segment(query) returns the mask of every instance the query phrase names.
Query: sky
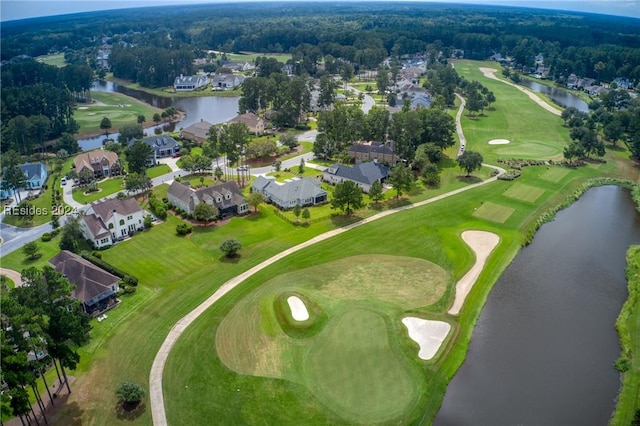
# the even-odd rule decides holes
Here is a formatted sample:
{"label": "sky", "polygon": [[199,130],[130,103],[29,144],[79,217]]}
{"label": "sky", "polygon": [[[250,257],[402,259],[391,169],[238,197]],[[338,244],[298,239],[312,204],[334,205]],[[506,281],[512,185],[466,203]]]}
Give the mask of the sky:
{"label": "sky", "polygon": [[[6,21],[44,16],[60,15],[83,12],[151,6],[216,3],[214,0],[72,0],[0,0],[0,21]],[[421,0],[425,2],[437,3],[441,2],[454,3],[483,4],[517,6],[586,12],[625,16],[640,18],[640,0],[558,0],[554,1],[542,0]],[[233,0],[219,0],[216,2],[232,2]],[[234,0],[238,2],[247,0]]]}

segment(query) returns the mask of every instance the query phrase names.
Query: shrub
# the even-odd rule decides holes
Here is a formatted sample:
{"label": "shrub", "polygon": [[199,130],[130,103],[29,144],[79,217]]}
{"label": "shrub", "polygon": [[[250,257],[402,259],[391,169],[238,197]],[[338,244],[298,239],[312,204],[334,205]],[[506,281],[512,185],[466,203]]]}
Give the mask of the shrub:
{"label": "shrub", "polygon": [[128,285],[133,286],[137,286],[138,284],[138,279],[135,277],[131,275],[125,275],[123,278],[123,282]]}
{"label": "shrub", "polygon": [[[146,215],[144,219],[144,228],[146,229],[150,229],[153,225],[153,220],[151,216],[150,215]],[[166,214],[166,211],[165,212]]]}
{"label": "shrub", "polygon": [[121,382],[117,387],[115,392],[116,396],[120,402],[130,404],[139,402],[145,395],[146,393],[143,387],[137,384],[129,382]]}
{"label": "shrub", "polygon": [[192,232],[192,226],[189,225],[185,223],[182,223],[176,226],[176,231],[178,235],[183,236],[184,236]]}
{"label": "shrub", "polygon": [[629,359],[625,357],[620,357],[614,364],[615,369],[619,372],[623,373],[627,371],[631,368],[631,363]]}
{"label": "shrub", "polygon": [[52,238],[51,234],[49,233],[45,233],[41,236],[41,240],[44,242],[47,242],[51,240]]}
{"label": "shrub", "polygon": [[227,239],[221,244],[220,249],[223,253],[224,252],[226,257],[230,258],[236,256],[238,251],[241,249],[241,243],[238,241],[234,239]]}
{"label": "shrub", "polygon": [[95,251],[91,252],[93,253],[91,254],[97,258],[101,259],[102,257],[102,253],[98,251],[93,250]]}
{"label": "shrub", "polygon": [[81,257],[82,257],[95,265],[104,269],[108,272],[122,279],[128,274],[125,273],[112,265],[101,259],[93,255],[86,251],[81,252]]}

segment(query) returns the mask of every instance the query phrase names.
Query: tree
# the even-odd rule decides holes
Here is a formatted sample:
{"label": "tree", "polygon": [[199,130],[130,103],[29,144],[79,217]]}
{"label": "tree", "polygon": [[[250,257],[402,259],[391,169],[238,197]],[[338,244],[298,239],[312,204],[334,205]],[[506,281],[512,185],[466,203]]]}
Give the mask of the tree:
{"label": "tree", "polygon": [[216,166],[215,170],[214,171],[214,175],[218,181],[219,180],[220,180],[224,174],[224,173],[221,168],[222,167]]}
{"label": "tree", "polygon": [[134,383],[128,382],[123,382],[118,385],[116,389],[115,394],[119,401],[124,404],[132,404],[134,405],[140,402],[146,393],[144,388],[140,385]]}
{"label": "tree", "polygon": [[234,239],[227,239],[220,245],[220,250],[224,253],[227,258],[231,258],[236,256],[238,252],[242,247],[240,242]]}
{"label": "tree", "polygon": [[337,208],[342,210],[347,215],[351,214],[352,210],[360,208],[363,206],[363,197],[361,188],[353,181],[348,180],[336,185],[331,203],[331,208]]}
{"label": "tree", "polygon": [[35,241],[34,241],[27,243],[23,246],[22,250],[27,259],[32,260],[39,258],[41,255],[40,253],[40,249],[38,245]]}
{"label": "tree", "polygon": [[141,139],[144,135],[143,127],[139,124],[129,123],[131,124],[126,124],[119,128],[119,132],[118,141],[123,147],[127,146],[130,140],[135,139]]}
{"label": "tree", "polygon": [[219,214],[215,206],[202,202],[196,205],[193,213],[195,218],[200,221],[204,222],[205,226],[207,225],[208,221],[214,218]]}
{"label": "tree", "polygon": [[136,141],[130,146],[125,150],[125,153],[128,164],[128,169],[130,173],[135,172],[141,174],[145,174],[146,167],[148,158],[153,155],[153,149],[147,144],[141,141]]}
{"label": "tree", "polygon": [[142,114],[138,114],[137,117],[137,122],[140,126],[141,125],[146,121],[146,117]]}
{"label": "tree", "polygon": [[68,250],[74,252],[77,250],[77,241],[82,238],[82,234],[80,226],[79,219],[74,217],[69,217],[66,222],[62,229],[62,233],[60,241],[59,246],[61,250]]}
{"label": "tree", "polygon": [[9,151],[5,156],[7,161],[2,161],[6,164],[6,168],[1,184],[3,189],[7,190],[14,191],[18,202],[20,202],[20,197],[18,189],[26,187],[26,177],[19,165],[19,158],[15,151]]}
{"label": "tree", "polygon": [[154,123],[158,124],[159,123],[162,121],[162,118],[160,113],[154,113],[153,118]]}
{"label": "tree", "polygon": [[295,215],[297,223],[299,220],[299,218],[302,211],[302,206],[301,208],[300,204],[296,204],[293,209],[293,214]]}
{"label": "tree", "polygon": [[431,187],[435,187],[439,186],[440,182],[440,173],[439,175],[440,170],[436,164],[426,164],[422,170],[421,175],[423,180],[425,184]]}
{"label": "tree", "polygon": [[396,198],[399,198],[404,192],[408,192],[411,188],[413,184],[413,175],[408,167],[402,163],[398,163],[392,170],[388,177],[387,182],[392,185],[396,192]]}
{"label": "tree", "polygon": [[459,166],[466,171],[468,177],[473,171],[481,168],[483,160],[483,158],[481,154],[477,152],[467,150],[461,155],[457,158],[457,162]]}
{"label": "tree", "polygon": [[383,189],[382,183],[377,180],[371,184],[369,191],[369,195],[370,199],[377,203],[383,199],[384,198]]}
{"label": "tree", "polygon": [[301,217],[305,220],[305,223],[308,223],[310,218],[310,213],[309,209],[305,207],[302,211]]}
{"label": "tree", "polygon": [[265,197],[261,194],[257,192],[253,192],[248,195],[247,200],[250,206],[254,207],[254,212],[258,212],[258,207],[261,203],[265,202]]}
{"label": "tree", "polygon": [[299,144],[298,140],[296,136],[292,134],[287,133],[280,136],[280,144],[284,146],[286,146],[291,150],[297,147]]}
{"label": "tree", "polygon": [[54,148],[57,150],[61,150],[63,149],[68,152],[68,154],[72,155],[80,151],[80,147],[77,141],[71,134],[67,133],[63,133],[59,139],[55,143]]}
{"label": "tree", "polygon": [[105,135],[108,136],[108,131],[112,126],[111,120],[106,116],[104,116],[101,121],[100,124],[100,129],[105,130]]}
{"label": "tree", "polygon": [[305,168],[305,162],[303,158],[301,158],[298,168],[298,172],[301,176],[304,172]]}
{"label": "tree", "polygon": [[140,174],[136,172],[131,172],[126,176],[125,181],[125,188],[128,192],[133,193],[147,191],[152,188],[152,183],[150,178],[144,174]]}

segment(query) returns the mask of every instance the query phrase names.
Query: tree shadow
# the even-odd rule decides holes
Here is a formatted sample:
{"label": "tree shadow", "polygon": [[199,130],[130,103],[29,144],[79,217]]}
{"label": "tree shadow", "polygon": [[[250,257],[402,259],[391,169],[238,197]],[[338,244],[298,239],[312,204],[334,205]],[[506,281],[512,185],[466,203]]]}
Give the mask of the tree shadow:
{"label": "tree shadow", "polygon": [[237,254],[230,257],[226,255],[223,255],[219,258],[220,262],[225,263],[233,264],[237,264],[241,258],[241,254]]}
{"label": "tree shadow", "polygon": [[411,204],[410,200],[405,198],[400,197],[402,198],[397,198],[391,199],[387,202],[390,209],[391,208],[392,209],[405,206]]}
{"label": "tree shadow", "polygon": [[331,217],[332,223],[337,226],[340,227],[346,226],[357,222],[363,219],[361,216],[355,215],[336,214]]}
{"label": "tree shadow", "polygon": [[457,175],[457,180],[464,183],[471,184],[478,183],[483,181],[481,178],[474,176],[459,175],[458,177]]}
{"label": "tree shadow", "polygon": [[117,419],[131,421],[135,420],[139,417],[146,411],[146,406],[143,401],[135,404],[129,403],[125,403],[117,402],[115,408]]}

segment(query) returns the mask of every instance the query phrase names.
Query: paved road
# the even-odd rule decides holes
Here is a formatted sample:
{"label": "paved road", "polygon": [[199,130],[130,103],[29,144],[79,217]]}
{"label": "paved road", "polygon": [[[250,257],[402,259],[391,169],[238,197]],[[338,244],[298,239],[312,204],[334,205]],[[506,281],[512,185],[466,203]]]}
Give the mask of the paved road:
{"label": "paved road", "polygon": [[375,105],[375,102],[373,98],[369,95],[352,86],[347,85],[347,89],[357,94],[363,93],[364,96],[363,99],[362,107],[361,108],[366,115]]}

